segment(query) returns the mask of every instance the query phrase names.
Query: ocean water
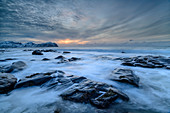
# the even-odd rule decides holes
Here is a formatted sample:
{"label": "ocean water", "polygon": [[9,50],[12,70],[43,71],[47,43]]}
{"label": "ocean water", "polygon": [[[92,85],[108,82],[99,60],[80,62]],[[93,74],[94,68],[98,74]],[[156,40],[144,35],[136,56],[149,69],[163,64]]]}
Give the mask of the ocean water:
{"label": "ocean water", "polygon": [[[27,65],[26,69],[11,74],[15,75],[18,79],[18,80],[23,78],[34,73],[41,72],[46,72],[54,70],[62,70],[67,74],[71,74],[80,76],[84,76],[92,80],[106,83],[114,86],[129,96],[130,100],[129,102],[116,105],[112,105],[107,109],[98,109],[88,104],[77,103],[68,101],[63,101],[59,95],[63,90],[55,91],[57,90],[50,90],[48,91],[44,88],[37,87],[23,88],[12,91],[9,95],[0,95],[0,112],[3,113],[53,113],[56,108],[62,113],[87,113],[85,112],[94,113],[102,112],[113,113],[120,113],[126,111],[132,113],[166,113],[170,112],[170,70],[158,68],[154,69],[144,68],[140,67],[136,67],[122,66],[121,61],[111,60],[112,58],[125,57],[141,56],[150,55],[159,55],[167,57],[170,57],[170,48],[136,48],[104,47],[74,47],[70,48],[66,47],[60,47],[58,48],[51,48],[59,51],[57,52],[44,52],[44,55],[31,55],[32,51],[22,51],[25,49],[30,49],[28,48],[17,48],[7,49],[6,48],[7,52],[0,52],[0,59],[11,58],[16,58],[15,62],[16,61],[24,61]],[[138,88],[126,84],[113,81],[108,79],[112,71],[118,67],[122,67],[132,69],[139,78],[140,76],[140,87]],[[81,58],[82,60],[66,63],[61,64],[57,64],[55,57],[60,56],[58,55],[62,55],[67,58],[76,57]],[[0,62],[0,65],[5,65],[10,64],[15,61],[11,60],[6,62]],[[72,54],[62,54],[63,51],[70,51]],[[46,61],[40,61],[44,58],[48,58],[52,60]],[[49,48],[30,48],[33,49],[51,49]],[[29,61],[33,59],[36,61]],[[124,53],[120,53],[123,51]]]}

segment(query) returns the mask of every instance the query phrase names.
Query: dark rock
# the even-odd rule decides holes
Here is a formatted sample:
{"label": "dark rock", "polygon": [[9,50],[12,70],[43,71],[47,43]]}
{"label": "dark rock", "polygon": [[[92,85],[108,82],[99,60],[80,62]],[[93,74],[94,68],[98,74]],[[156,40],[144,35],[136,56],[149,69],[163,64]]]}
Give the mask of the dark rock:
{"label": "dark rock", "polygon": [[113,80],[117,81],[122,82],[128,83],[138,87],[139,85],[139,77],[136,76],[133,71],[129,69],[117,68],[112,72],[110,79]]}
{"label": "dark rock", "polygon": [[31,49],[25,49],[22,51],[34,51]]}
{"label": "dark rock", "polygon": [[[117,99],[119,98],[120,99],[127,101],[129,100],[128,96],[116,89],[110,85],[105,84],[105,83],[96,82],[89,80],[85,79],[77,85],[69,89],[60,95],[63,99],[77,102],[86,103],[90,103],[95,106],[99,108],[106,108]],[[102,89],[101,87],[103,86],[103,90],[100,89]]]}
{"label": "dark rock", "polygon": [[80,58],[73,57],[67,60],[71,61],[74,61],[81,60],[81,58]]}
{"label": "dark rock", "polygon": [[61,55],[55,58],[56,59],[64,59],[66,58]]}
{"label": "dark rock", "polygon": [[123,65],[132,66],[136,66],[148,68],[164,68],[168,67],[166,66],[170,64],[170,59],[168,58],[166,58],[162,56],[153,56],[150,55],[146,56],[140,56],[129,58],[124,58],[121,60],[125,61],[121,64]]}
{"label": "dark rock", "polygon": [[123,50],[121,53],[125,53]]}
{"label": "dark rock", "polygon": [[68,76],[71,80],[73,83],[79,83],[84,80],[88,78],[80,76],[71,75],[73,76]]}
{"label": "dark rock", "polygon": [[45,58],[43,58],[42,61],[47,61],[51,59]]}
{"label": "dark rock", "polygon": [[37,61],[35,59],[31,59],[30,61]]}
{"label": "dark rock", "polygon": [[4,62],[10,60],[16,60],[16,58],[8,58],[0,60],[2,62]]}
{"label": "dark rock", "polygon": [[16,72],[22,70],[26,67],[26,64],[22,61],[16,61],[18,62],[13,62],[11,66],[3,66],[0,68],[0,72],[5,73]]}
{"label": "dark rock", "polygon": [[19,80],[19,81],[15,86],[15,88],[27,87],[34,86],[39,86],[53,79],[55,77],[49,76],[52,75],[54,73],[58,72],[56,71],[51,71],[53,72],[41,73],[36,73],[32,75],[24,77],[26,78],[24,79]]}
{"label": "dark rock", "polygon": [[72,52],[64,51],[63,53],[65,54],[70,53]]}
{"label": "dark rock", "polygon": [[32,52],[32,55],[43,55],[43,54],[40,50],[36,50]]}
{"label": "dark rock", "polygon": [[0,94],[4,94],[9,92],[10,91],[14,89],[14,85],[16,84],[17,80],[18,79],[14,77],[16,76],[6,73],[0,73]]}

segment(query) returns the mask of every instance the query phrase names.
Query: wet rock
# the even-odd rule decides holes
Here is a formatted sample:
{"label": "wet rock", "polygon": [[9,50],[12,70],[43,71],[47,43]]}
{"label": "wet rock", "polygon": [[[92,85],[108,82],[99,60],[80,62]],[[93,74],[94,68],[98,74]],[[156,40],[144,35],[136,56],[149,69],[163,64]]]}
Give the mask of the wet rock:
{"label": "wet rock", "polygon": [[120,91],[116,89],[112,86],[107,84],[93,81],[86,79],[83,80],[83,81],[71,88],[66,91],[60,95],[64,100],[68,100],[78,102],[85,103],[89,103],[99,108],[105,108],[109,107],[110,104],[115,102],[115,100],[119,99],[127,101],[129,100],[128,96]]}
{"label": "wet rock", "polygon": [[43,55],[43,54],[40,50],[36,50],[32,52],[32,55]]}
{"label": "wet rock", "polygon": [[42,61],[47,61],[51,59],[45,58],[43,58]]}
{"label": "wet rock", "polygon": [[66,51],[62,52],[65,54],[71,53],[72,52]]}
{"label": "wet rock", "polygon": [[31,59],[30,61],[37,61],[35,59]]}
{"label": "wet rock", "polygon": [[31,49],[25,49],[22,51],[34,51]]}
{"label": "wet rock", "polygon": [[36,73],[32,75],[24,77],[26,78],[24,79],[19,80],[19,81],[15,86],[15,88],[27,87],[34,86],[39,86],[53,79],[55,77],[49,76],[52,75],[54,73],[56,73],[56,71],[52,71],[54,72],[40,73]]}
{"label": "wet rock", "polygon": [[81,58],[80,58],[73,57],[67,60],[71,61],[74,61],[81,60]]}
{"label": "wet rock", "polygon": [[65,59],[65,57],[61,55],[55,58],[56,59]]}
{"label": "wet rock", "polygon": [[150,55],[146,56],[140,56],[128,58],[122,58],[123,62],[122,65],[131,66],[136,66],[148,68],[166,68],[170,63],[170,59],[168,58],[166,58],[162,56],[153,56]]}
{"label": "wet rock", "polygon": [[14,85],[16,84],[17,80],[18,79],[14,77],[16,76],[6,73],[0,73],[0,94],[4,94],[9,92],[10,91],[14,89]]}
{"label": "wet rock", "polygon": [[0,62],[4,62],[10,60],[18,60],[15,58],[8,58],[0,60]]}
{"label": "wet rock", "polygon": [[22,61],[16,61],[18,62],[13,62],[11,66],[1,66],[0,71],[0,72],[5,73],[16,72],[22,70],[26,67],[26,64]]}
{"label": "wet rock", "polygon": [[112,73],[110,79],[113,80],[117,81],[131,84],[138,87],[139,85],[139,77],[136,76],[132,70],[128,69],[120,68],[116,68]]}
{"label": "wet rock", "polygon": [[123,50],[121,53],[125,53]]}
{"label": "wet rock", "polygon": [[79,83],[84,80],[88,78],[81,76],[70,75],[72,76],[68,76],[71,80],[73,83]]}

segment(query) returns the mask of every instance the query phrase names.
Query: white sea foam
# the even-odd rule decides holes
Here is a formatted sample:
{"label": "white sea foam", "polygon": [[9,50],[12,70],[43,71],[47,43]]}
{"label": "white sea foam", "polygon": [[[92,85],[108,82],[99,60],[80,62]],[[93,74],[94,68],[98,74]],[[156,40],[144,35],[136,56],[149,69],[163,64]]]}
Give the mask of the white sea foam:
{"label": "white sea foam", "polygon": [[[94,49],[93,50],[87,49],[73,49],[59,48],[58,51],[68,50],[72,52],[71,54],[65,54],[54,52],[44,52],[43,56],[36,55],[32,55],[30,50],[26,52],[21,49],[7,49],[11,52],[0,53],[0,59],[11,58],[17,58],[16,62],[18,60],[24,61],[27,65],[26,69],[20,72],[12,73],[19,79],[23,78],[34,73],[41,72],[47,72],[53,70],[61,70],[67,73],[80,76],[84,76],[90,79],[95,81],[104,82],[112,85],[123,91],[125,93],[130,97],[130,102],[122,107],[122,108],[127,109],[132,112],[138,113],[147,112],[147,113],[152,112],[170,112],[170,71],[165,69],[152,69],[137,67],[122,66],[120,61],[111,60],[107,59],[102,59],[102,57],[107,57],[111,58],[124,57],[144,55],[152,54],[153,55],[162,55],[168,57],[170,56],[169,50],[160,51],[162,50],[152,50],[150,54],[148,50],[141,50],[141,52],[136,50],[127,50],[125,54],[120,53],[122,50],[117,51],[109,49],[104,50]],[[33,88],[28,88],[15,90],[11,92],[10,96],[0,95],[0,111],[3,113],[40,112],[53,112],[58,106],[58,109],[64,109],[63,112],[69,112],[72,108],[72,112],[81,112],[85,111],[92,112],[97,112],[99,111],[87,104],[83,104],[65,101],[64,101],[57,95],[62,92],[53,90],[43,92],[44,88],[35,87],[31,87]],[[140,87],[138,88],[122,83],[112,81],[108,79],[112,71],[118,67],[123,67],[128,68],[134,70],[135,74],[140,77]],[[58,55],[62,55],[68,58],[75,57],[83,58],[82,60],[74,62],[67,63],[61,64],[57,64],[55,57],[60,56]],[[5,65],[10,64],[15,61],[10,60],[12,61],[0,62],[0,65]],[[114,111],[115,107],[111,105],[111,108],[107,109],[106,112]],[[40,61],[44,58],[48,58],[52,60],[49,61]],[[35,59],[35,61],[30,61],[31,59]]]}

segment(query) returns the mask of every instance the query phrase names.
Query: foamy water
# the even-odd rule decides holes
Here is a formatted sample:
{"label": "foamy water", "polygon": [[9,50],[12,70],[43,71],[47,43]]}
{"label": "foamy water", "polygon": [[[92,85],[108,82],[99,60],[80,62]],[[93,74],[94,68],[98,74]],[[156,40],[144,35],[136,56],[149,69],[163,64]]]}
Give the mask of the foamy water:
{"label": "foamy water", "polygon": [[[25,70],[11,74],[15,75],[19,79],[23,78],[34,73],[41,72],[47,72],[53,70],[62,70],[67,74],[71,74],[80,76],[84,76],[92,80],[102,82],[113,85],[128,95],[130,99],[129,103],[118,105],[113,105],[109,108],[105,110],[101,110],[97,109],[89,104],[84,104],[67,101],[63,101],[58,95],[62,92],[62,90],[58,91],[52,90],[46,91],[46,88],[34,87],[19,89],[12,91],[9,96],[4,95],[0,95],[0,111],[3,113],[34,113],[39,112],[43,113],[52,112],[56,109],[59,109],[60,112],[69,113],[70,111],[74,113],[75,112],[114,112],[115,109],[124,109],[133,113],[165,113],[170,112],[170,71],[166,69],[153,69],[137,67],[122,66],[120,61],[111,60],[101,58],[104,57],[114,58],[121,57],[127,57],[143,55],[160,55],[164,56],[169,57],[170,55],[169,49],[145,50],[112,49],[93,49],[85,48],[87,49],[65,48],[57,48],[59,52],[61,51],[67,50],[71,51],[71,54],[64,54],[56,52],[44,52],[43,56],[36,55],[32,55],[30,51],[23,51],[23,49],[8,49],[10,52],[0,53],[0,59],[11,58],[16,58],[18,59],[14,61],[24,61],[27,65]],[[140,87],[138,88],[126,84],[113,81],[108,79],[112,71],[118,67],[122,67],[132,69],[136,75],[140,77]],[[55,57],[60,56],[58,55],[62,55],[67,58],[78,57],[83,60],[61,64],[57,64]],[[0,65],[11,64],[13,60],[5,62],[0,62]],[[52,59],[48,61],[40,61],[44,58]],[[126,53],[122,55],[121,51],[125,51]],[[35,61],[30,61],[31,59],[35,59]]]}

